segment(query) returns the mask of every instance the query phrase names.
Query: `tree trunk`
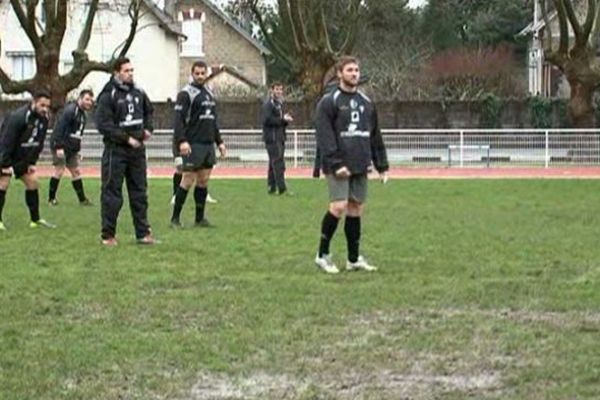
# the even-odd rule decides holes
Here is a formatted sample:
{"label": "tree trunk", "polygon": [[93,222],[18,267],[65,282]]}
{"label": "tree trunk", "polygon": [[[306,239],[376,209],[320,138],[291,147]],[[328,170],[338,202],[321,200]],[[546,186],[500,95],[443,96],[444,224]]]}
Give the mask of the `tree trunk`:
{"label": "tree trunk", "polygon": [[593,100],[594,86],[593,86],[582,80],[577,78],[568,78],[571,90],[570,99],[568,106],[568,116],[574,128],[594,128],[594,119]]}
{"label": "tree trunk", "polygon": [[334,57],[324,57],[319,54],[310,54],[302,57],[303,62],[301,68],[298,73],[298,79],[308,99],[314,99],[323,94],[325,76],[335,63]]}

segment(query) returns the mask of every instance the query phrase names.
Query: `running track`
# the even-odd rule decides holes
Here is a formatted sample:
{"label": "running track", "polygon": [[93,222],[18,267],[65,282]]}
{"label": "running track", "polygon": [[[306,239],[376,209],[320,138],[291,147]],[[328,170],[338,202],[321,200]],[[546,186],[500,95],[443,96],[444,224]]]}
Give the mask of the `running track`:
{"label": "running track", "polygon": [[[396,179],[495,179],[511,178],[513,179],[528,178],[569,179],[600,179],[600,167],[582,167],[522,168],[515,167],[507,168],[391,168],[390,177]],[[213,170],[212,178],[240,178],[261,179],[266,178],[266,167],[218,167]],[[312,174],[312,168],[287,168],[285,177],[296,178],[310,178]],[[164,178],[172,176],[173,168],[165,166],[149,168],[149,177]],[[87,167],[82,167],[83,176],[90,177],[100,177],[100,171],[98,167]],[[50,176],[52,172],[52,166],[39,166],[37,170],[40,176]]]}

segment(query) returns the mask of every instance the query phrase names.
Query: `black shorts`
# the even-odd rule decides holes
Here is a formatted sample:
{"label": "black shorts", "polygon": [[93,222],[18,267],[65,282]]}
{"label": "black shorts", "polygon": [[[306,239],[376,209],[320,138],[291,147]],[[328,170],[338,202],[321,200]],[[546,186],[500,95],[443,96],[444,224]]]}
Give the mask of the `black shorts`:
{"label": "black shorts", "polygon": [[13,171],[15,178],[20,179],[22,176],[27,174],[30,165],[28,163],[24,162],[19,162],[13,165],[12,164]]}
{"label": "black shorts", "polygon": [[216,155],[215,146],[212,144],[191,144],[192,153],[183,157],[183,171],[190,172],[202,169],[211,169],[216,163]]}
{"label": "black shorts", "polygon": [[53,165],[58,167],[59,166],[71,168],[77,168],[79,165],[79,159],[80,161],[79,153],[75,152],[76,153],[65,151],[62,158],[57,156],[56,150],[52,150]]}

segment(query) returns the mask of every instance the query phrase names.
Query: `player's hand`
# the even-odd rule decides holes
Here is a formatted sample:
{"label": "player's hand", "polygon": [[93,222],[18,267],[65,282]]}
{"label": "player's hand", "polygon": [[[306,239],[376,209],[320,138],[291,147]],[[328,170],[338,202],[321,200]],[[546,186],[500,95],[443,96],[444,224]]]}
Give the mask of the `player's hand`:
{"label": "player's hand", "polygon": [[290,113],[286,113],[283,117],[284,120],[288,122],[293,122],[294,119],[293,118],[291,114]]}
{"label": "player's hand", "polygon": [[65,156],[64,149],[57,149],[56,152],[56,156],[59,158],[65,158]]}
{"label": "player's hand", "polygon": [[387,171],[386,171],[379,173],[379,176],[381,180],[381,181],[384,185],[388,182],[389,178],[389,175]]}
{"label": "player's hand", "polygon": [[36,167],[33,165],[29,165],[27,171],[28,174],[32,174],[36,172]]}
{"label": "player's hand", "polygon": [[224,143],[221,143],[218,147],[220,153],[220,157],[223,158],[225,158],[227,153],[227,151],[226,147]]}
{"label": "player's hand", "polygon": [[347,167],[344,166],[335,171],[335,176],[339,178],[347,178],[351,176],[350,172]]}
{"label": "player's hand", "polygon": [[132,137],[129,137],[128,139],[128,143],[132,148],[136,149],[141,147],[142,143],[138,140]]}
{"label": "player's hand", "polygon": [[148,130],[144,130],[143,142],[144,141],[146,141],[150,139],[152,135],[150,131]]}
{"label": "player's hand", "polygon": [[190,144],[186,141],[179,143],[179,150],[181,154],[181,155],[186,156],[190,155],[192,151]]}
{"label": "player's hand", "polygon": [[1,169],[2,174],[8,176],[12,176],[14,172],[12,167],[6,167]]}

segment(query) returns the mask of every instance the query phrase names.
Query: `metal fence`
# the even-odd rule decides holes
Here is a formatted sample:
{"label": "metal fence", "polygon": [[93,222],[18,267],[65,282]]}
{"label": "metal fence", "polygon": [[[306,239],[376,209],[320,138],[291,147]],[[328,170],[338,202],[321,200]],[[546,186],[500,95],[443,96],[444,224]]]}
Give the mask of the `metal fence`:
{"label": "metal fence", "polygon": [[[575,165],[580,166],[600,166],[600,129],[581,130],[571,129],[411,129],[385,129],[383,133],[387,149],[389,161],[392,166],[418,167],[453,167],[536,166],[542,167]],[[261,131],[256,129],[228,129],[221,132],[228,148],[228,157],[219,164],[225,166],[265,166],[268,160],[262,139]],[[286,144],[286,159],[289,166],[300,167],[313,165],[316,146],[314,130],[303,130],[288,130],[288,140]],[[147,144],[147,152],[150,163],[154,165],[167,165],[172,163],[172,152],[171,148],[172,130],[156,130],[152,139]],[[86,165],[98,163],[102,153],[102,137],[95,131],[87,131],[83,138],[82,153]],[[51,159],[47,147],[42,154],[42,162],[47,162]]]}

